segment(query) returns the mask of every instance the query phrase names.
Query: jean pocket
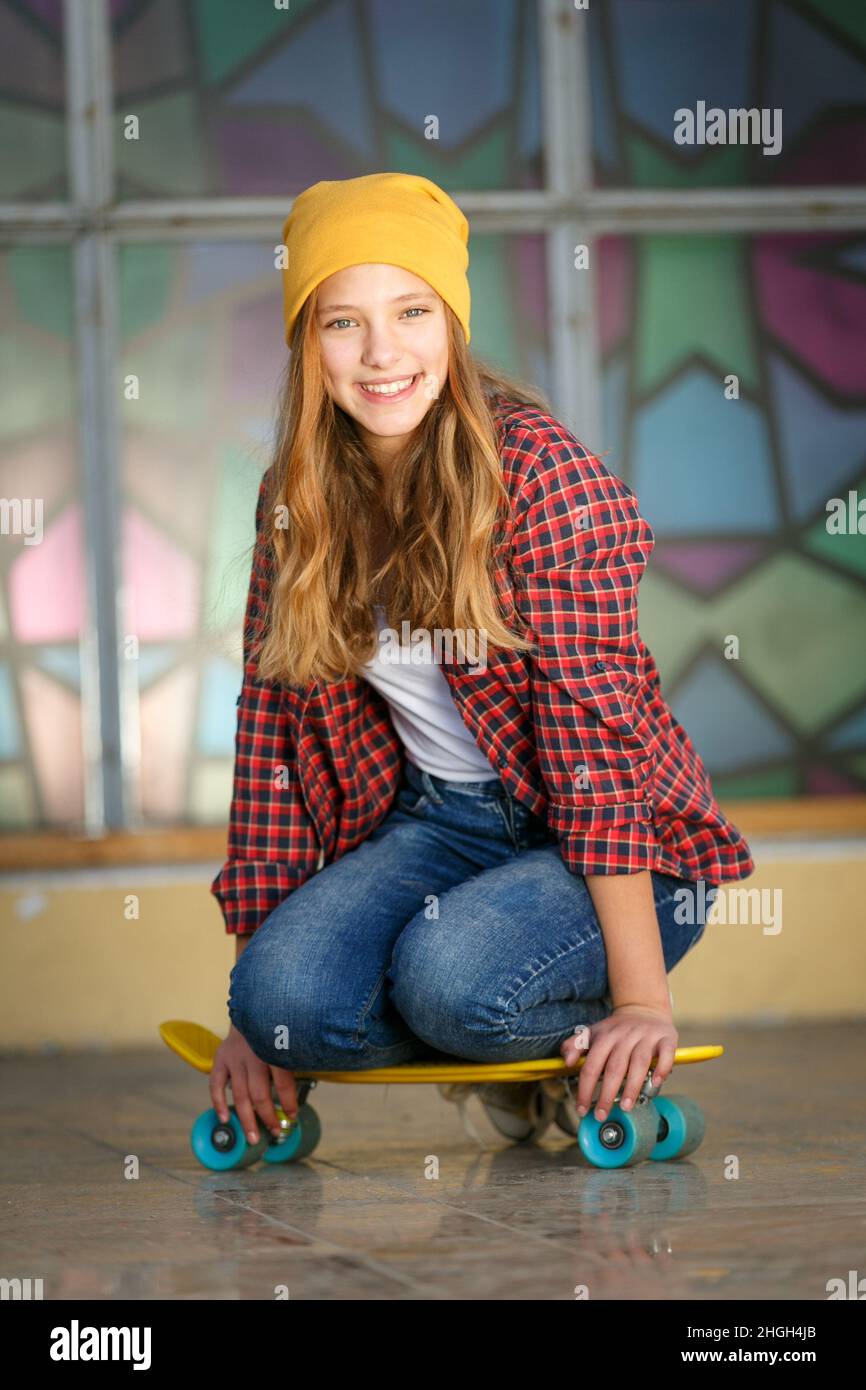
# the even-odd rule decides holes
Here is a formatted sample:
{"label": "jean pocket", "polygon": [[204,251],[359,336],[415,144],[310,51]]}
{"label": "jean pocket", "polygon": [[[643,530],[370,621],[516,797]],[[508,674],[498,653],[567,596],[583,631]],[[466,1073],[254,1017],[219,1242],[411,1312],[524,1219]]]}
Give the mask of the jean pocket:
{"label": "jean pocket", "polygon": [[411,786],[401,788],[397,798],[396,808],[406,814],[413,815],[421,813],[429,804],[428,794]]}

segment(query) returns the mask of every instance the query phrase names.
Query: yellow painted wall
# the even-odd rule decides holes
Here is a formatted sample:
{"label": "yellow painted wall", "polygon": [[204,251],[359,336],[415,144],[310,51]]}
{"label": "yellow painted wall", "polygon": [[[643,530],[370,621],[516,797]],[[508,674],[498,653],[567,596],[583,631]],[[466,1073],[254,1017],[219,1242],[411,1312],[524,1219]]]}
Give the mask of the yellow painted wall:
{"label": "yellow painted wall", "polygon": [[[234,957],[234,942],[224,931],[219,908],[207,889],[217,866],[202,864],[175,870],[116,869],[103,873],[0,877],[0,921],[3,937],[3,968],[0,986],[0,1051],[156,1044],[158,1022],[175,1017],[196,1019],[222,1034],[227,1030],[227,979]],[[709,923],[702,941],[670,975],[677,1027],[707,1024],[708,1040],[715,1041],[725,1020],[771,1021],[849,1018],[866,1012],[866,845],[766,849],[749,840],[758,868],[751,878],[729,889],[766,891],[768,904],[781,901],[781,931],[766,933],[759,922]],[[129,921],[124,914],[127,895],[138,895],[139,918]]]}

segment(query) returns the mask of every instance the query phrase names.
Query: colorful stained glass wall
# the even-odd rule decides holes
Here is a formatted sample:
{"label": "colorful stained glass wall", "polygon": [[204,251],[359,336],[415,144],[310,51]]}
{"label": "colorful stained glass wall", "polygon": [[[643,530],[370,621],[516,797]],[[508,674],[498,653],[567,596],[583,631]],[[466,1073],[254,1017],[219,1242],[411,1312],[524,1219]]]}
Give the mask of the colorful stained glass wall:
{"label": "colorful stained glass wall", "polygon": [[[828,499],[866,498],[866,233],[723,234],[606,236],[595,246],[594,273],[604,415],[602,438],[584,440],[634,487],[657,540],[641,593],[641,629],[660,666],[666,696],[701,752],[720,796],[846,793],[866,788],[866,536],[828,532]],[[116,204],[159,200],[166,223],[175,198],[290,198],[312,182],[392,168],[428,175],[452,192],[543,190],[548,173],[538,6],[531,0],[290,0],[110,0]],[[114,248],[121,349],[115,375],[121,427],[121,637],[137,636],[137,654],[119,653],[123,715],[139,767],[129,824],[224,823],[230,794],[243,613],[258,479],[267,463],[284,345],[273,253],[280,222],[265,240],[125,241]],[[866,181],[866,7],[857,0],[595,0],[581,15],[587,26],[592,172],[596,188],[655,189],[850,187]],[[81,684],[89,612],[87,523],[80,475],[71,234],[64,244],[38,245],[9,233],[0,249],[1,486],[4,499],[43,498],[42,543],[5,533],[0,554],[0,826],[80,828],[84,815],[84,738],[94,718]],[[25,205],[68,200],[62,0],[0,0],[0,201]],[[553,392],[545,235],[472,232],[473,352]],[[751,146],[676,143],[671,113],[695,105],[783,109],[783,146],[774,156]],[[723,655],[728,634],[741,643],[736,661]],[[724,395],[727,376],[737,376],[737,398]],[[130,375],[140,384],[134,400],[122,388]]]}
{"label": "colorful stained glass wall", "polygon": [[[289,8],[275,8],[273,0],[198,0],[118,0],[113,4],[117,158],[120,197],[295,194],[314,182],[394,169],[428,176],[452,190],[539,187],[543,179],[536,7],[530,0],[441,0],[431,6],[395,0],[293,0]],[[129,112],[141,119],[139,139],[125,139],[123,124]]]}
{"label": "colorful stained glass wall", "polygon": [[63,8],[60,0],[2,0],[0,7],[0,130],[2,134],[2,157],[0,161],[0,201],[38,201],[68,198],[63,35]]}
{"label": "colorful stained glass wall", "polygon": [[0,247],[0,301],[3,307],[0,355],[3,407],[0,417],[0,493],[5,511],[0,547],[0,824],[4,829],[80,823],[84,810],[80,646],[86,618],[85,533],[77,443],[74,357],[71,350],[72,292],[70,253],[66,247]]}
{"label": "colorful stained glass wall", "polygon": [[[657,538],[652,561],[641,585],[640,624],[662,672],[665,695],[709,766],[717,794],[731,796],[848,793],[866,788],[866,503],[860,524],[850,513],[866,492],[866,237],[836,234],[603,238],[597,309],[604,366],[605,462],[632,486]],[[845,529],[827,529],[834,497],[845,507]],[[724,654],[729,634],[740,639],[737,657]]]}
{"label": "colorful stained glass wall", "polygon": [[[866,7],[861,0],[605,0],[587,10],[595,180],[598,185],[667,188],[742,186],[851,185],[866,182]],[[697,111],[699,101],[705,110],[780,110],[781,149],[768,155],[757,144],[707,143],[680,144],[674,138],[674,113],[682,107]]]}

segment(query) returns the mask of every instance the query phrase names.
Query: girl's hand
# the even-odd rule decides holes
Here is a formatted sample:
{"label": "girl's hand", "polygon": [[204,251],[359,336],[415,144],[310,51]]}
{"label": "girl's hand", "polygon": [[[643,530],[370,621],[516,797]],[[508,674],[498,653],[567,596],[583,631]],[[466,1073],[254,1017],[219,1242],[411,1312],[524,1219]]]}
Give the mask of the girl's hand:
{"label": "girl's hand", "polygon": [[596,1120],[603,1121],[609,1112],[615,1095],[625,1081],[619,1106],[626,1111],[633,1107],[650,1067],[652,1058],[657,1052],[658,1062],[652,1077],[652,1085],[658,1085],[668,1077],[672,1068],[679,1036],[669,1010],[632,1004],[615,1008],[609,1016],[589,1027],[589,1041],[582,1047],[580,1039],[569,1038],[561,1046],[561,1054],[568,1065],[573,1065],[583,1051],[587,1054],[580,1070],[576,1098],[577,1111],[582,1118],[588,1111],[596,1083],[603,1072],[601,1089],[594,1113]]}
{"label": "girl's hand", "polygon": [[298,1110],[297,1094],[293,1073],[289,1070],[268,1065],[258,1058],[242,1035],[232,1025],[228,1035],[216,1053],[209,1080],[212,1103],[221,1121],[228,1121],[228,1109],[225,1096],[226,1083],[231,1082],[234,1107],[249,1141],[255,1144],[258,1140],[256,1113],[276,1137],[283,1133],[271,1097],[271,1085],[276,1089],[280,1105],[287,1114],[294,1115]]}

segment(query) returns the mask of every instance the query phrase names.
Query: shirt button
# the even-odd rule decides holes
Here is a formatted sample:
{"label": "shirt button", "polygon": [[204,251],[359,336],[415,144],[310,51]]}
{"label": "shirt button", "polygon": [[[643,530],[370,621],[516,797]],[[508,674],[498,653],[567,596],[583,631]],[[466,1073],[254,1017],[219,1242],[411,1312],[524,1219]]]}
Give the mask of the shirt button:
{"label": "shirt button", "polygon": [[504,769],[507,765],[507,758],[504,756],[500,756],[497,760],[497,765],[500,769]]}
{"label": "shirt button", "polygon": [[602,671],[606,669],[606,664],[603,660],[599,660],[594,663],[595,670]]}

